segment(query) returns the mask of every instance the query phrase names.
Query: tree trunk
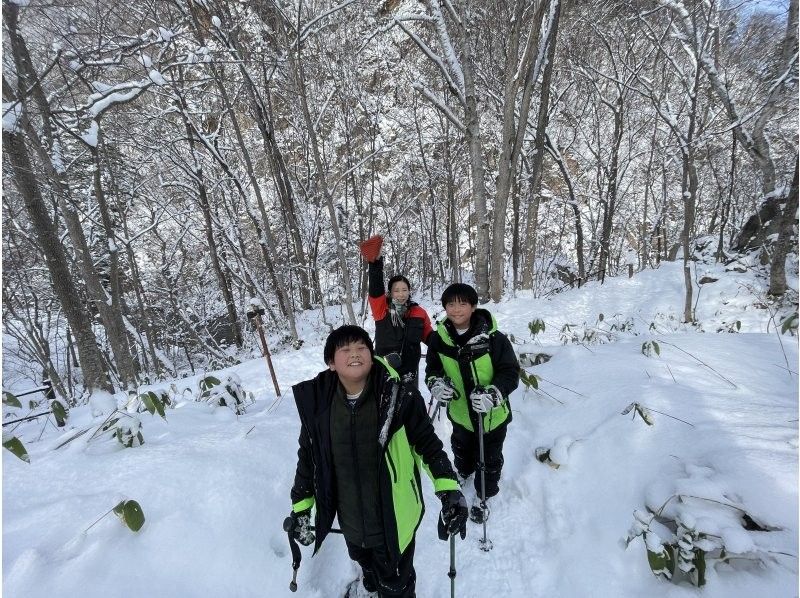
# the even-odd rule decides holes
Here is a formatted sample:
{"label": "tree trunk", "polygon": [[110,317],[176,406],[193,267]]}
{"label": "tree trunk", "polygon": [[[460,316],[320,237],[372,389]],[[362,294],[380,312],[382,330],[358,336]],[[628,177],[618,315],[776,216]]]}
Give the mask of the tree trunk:
{"label": "tree trunk", "polygon": [[794,176],[785,201],[785,205],[781,214],[779,235],[773,251],[770,270],[770,277],[769,294],[775,296],[782,296],[786,291],[787,286],[785,272],[785,266],[786,256],[789,250],[794,227],[797,223],[798,199],[798,162],[795,162]]}
{"label": "tree trunk", "polygon": [[[109,341],[114,354],[114,358],[121,381],[126,388],[134,388],[137,384],[138,368],[133,356],[127,332],[123,319],[123,296],[119,263],[119,251],[107,201],[101,178],[101,165],[98,147],[90,147],[93,165],[93,182],[95,198],[97,202],[105,234],[109,258],[109,275],[110,303],[96,301],[96,305],[105,323]],[[100,142],[98,133],[98,146]]]}
{"label": "tree trunk", "polygon": [[33,173],[32,166],[21,134],[3,129],[3,149],[9,159],[16,187],[22,197],[51,277],[54,291],[59,299],[75,338],[81,363],[84,385],[90,394],[95,390],[113,391],[105,371],[101,354],[97,346],[97,342],[91,327],[91,322],[74,285],[67,258],[57,232],[49,215]]}

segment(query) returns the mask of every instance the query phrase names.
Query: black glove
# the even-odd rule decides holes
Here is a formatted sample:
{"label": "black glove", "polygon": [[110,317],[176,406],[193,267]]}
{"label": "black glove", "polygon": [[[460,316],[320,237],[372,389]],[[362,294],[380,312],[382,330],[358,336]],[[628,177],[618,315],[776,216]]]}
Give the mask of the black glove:
{"label": "black glove", "polygon": [[290,527],[287,531],[301,544],[305,546],[312,544],[315,540],[315,536],[312,529],[311,518],[311,510],[307,509],[299,512],[292,512],[288,519],[291,520]]}
{"label": "black glove", "polygon": [[438,535],[441,540],[447,540],[451,534],[459,533],[463,540],[466,535],[466,523],[468,516],[468,510],[465,498],[459,490],[448,490],[437,493],[442,502],[442,508],[438,524]]}
{"label": "black glove", "polygon": [[391,367],[395,369],[399,369],[402,364],[402,358],[401,354],[396,352],[388,353],[384,358]]}

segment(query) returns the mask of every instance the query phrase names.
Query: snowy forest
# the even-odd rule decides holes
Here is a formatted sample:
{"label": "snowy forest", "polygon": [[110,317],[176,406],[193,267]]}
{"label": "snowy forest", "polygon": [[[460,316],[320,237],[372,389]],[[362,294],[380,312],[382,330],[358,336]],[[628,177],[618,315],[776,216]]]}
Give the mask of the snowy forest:
{"label": "snowy forest", "polygon": [[341,306],[340,323],[364,319],[367,272],[356,243],[376,233],[386,237],[387,268],[413,279],[419,295],[433,295],[448,281],[473,282],[482,301],[496,301],[527,288],[537,297],[610,276],[656,267],[664,260],[682,260],[686,293],[682,321],[691,322],[697,283],[691,260],[698,246],[711,246],[718,261],[755,249],[769,268],[770,295],[796,304],[797,290],[786,287],[785,258],[795,247],[797,196],[797,2],[642,1],[586,2],[580,0],[323,2],[221,1],[64,2],[3,0],[3,365],[35,383],[50,379],[56,394],[72,403],[91,389],[120,390],[207,366],[233,364],[244,349],[259,347],[246,313],[261,305],[273,351],[302,344],[296,314],[311,307]]}
{"label": "snowy forest", "polygon": [[[380,234],[386,276],[406,275],[416,307],[444,325],[443,290],[455,281],[471,284],[519,363],[519,386],[504,398],[511,414],[500,487],[482,531],[469,520],[465,538],[439,541],[439,497],[428,482],[412,484],[423,510],[416,534],[416,591],[419,598],[586,598],[798,596],[798,0],[34,0],[2,0],[3,120],[2,160],[3,595],[28,598],[135,596],[362,598],[369,594],[339,535],[331,534],[316,555],[304,547],[301,568],[283,526],[297,465],[300,418],[290,387],[320,374],[326,337],[341,324],[356,324],[376,336],[364,242]],[[423,382],[419,389],[448,458],[453,420],[431,409],[435,399]],[[476,489],[462,484],[465,500],[477,501]],[[421,343],[423,375],[430,348]]]}

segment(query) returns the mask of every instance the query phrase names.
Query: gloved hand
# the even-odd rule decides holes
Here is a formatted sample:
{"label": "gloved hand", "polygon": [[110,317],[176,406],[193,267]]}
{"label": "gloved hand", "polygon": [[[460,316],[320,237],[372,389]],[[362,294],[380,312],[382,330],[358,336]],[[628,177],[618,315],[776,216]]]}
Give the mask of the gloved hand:
{"label": "gloved hand", "polygon": [[460,490],[448,490],[437,493],[442,502],[442,507],[437,528],[439,538],[446,541],[451,534],[459,533],[463,540],[466,535],[466,523],[468,516],[468,510],[465,498]]}
{"label": "gloved hand", "polygon": [[402,358],[401,354],[396,352],[386,354],[384,358],[391,367],[395,369],[399,369],[402,364]]}
{"label": "gloved hand", "polygon": [[493,385],[485,387],[476,387],[470,395],[470,400],[473,410],[477,413],[486,413],[491,409],[500,405],[503,399],[503,394]]}
{"label": "gloved hand", "polygon": [[291,527],[286,531],[291,533],[294,538],[301,544],[305,546],[312,544],[315,540],[315,536],[312,529],[311,516],[311,510],[307,509],[303,511],[291,513],[289,519],[291,519]]}
{"label": "gloved hand", "polygon": [[383,241],[383,237],[379,235],[376,235],[366,240],[359,243],[359,249],[362,255],[367,262],[372,263],[376,261],[379,257]]}
{"label": "gloved hand", "polygon": [[455,390],[449,378],[445,377],[435,377],[428,380],[428,387],[431,393],[431,397],[443,405],[445,405],[451,401],[455,394]]}

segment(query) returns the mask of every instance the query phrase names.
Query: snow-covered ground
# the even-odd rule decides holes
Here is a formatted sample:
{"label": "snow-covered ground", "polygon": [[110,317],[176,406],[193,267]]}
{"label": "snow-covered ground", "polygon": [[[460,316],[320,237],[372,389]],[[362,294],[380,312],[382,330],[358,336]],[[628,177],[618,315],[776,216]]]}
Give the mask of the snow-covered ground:
{"label": "snow-covered ground", "polygon": [[[513,336],[518,353],[552,355],[551,361],[526,369],[539,377],[539,390],[521,388],[511,396],[514,419],[509,429],[500,495],[493,500],[487,533],[495,548],[486,554],[477,548],[482,527],[470,523],[467,539],[456,543],[457,597],[589,597],[697,596],[734,598],[797,596],[798,552],[798,337],[778,336],[768,309],[756,307],[761,287],[753,277],[709,265],[707,274],[720,280],[702,286],[697,307],[699,328],[679,324],[684,302],[680,265],[664,263],[661,268],[540,299],[522,295],[490,307],[503,330]],[[3,451],[3,594],[14,598],[203,597],[290,597],[291,558],[282,523],[289,510],[299,425],[289,386],[314,375],[323,367],[321,342],[307,341],[301,349],[272,355],[284,397],[278,402],[262,359],[253,360],[215,375],[235,373],[256,399],[244,415],[185,398],[166,411],[166,419],[140,413],[144,445],[124,450],[114,439],[79,437],[60,448],[54,448],[79,430],[102,421],[88,406],[72,410],[65,432],[32,421],[15,429],[30,454],[30,465]],[[683,575],[677,584],[653,575],[635,513],[648,524],[647,543],[652,550],[671,540],[671,520],[707,535],[693,543],[715,555],[724,543],[729,561],[707,560],[707,585],[699,592]],[[417,596],[439,598],[450,594],[448,543],[437,540],[435,528],[439,505],[430,485],[423,482],[427,511],[416,540]],[[317,557],[306,547],[298,578],[298,596],[336,598],[356,573],[340,536],[330,535]],[[112,513],[87,529],[122,499],[138,500],[147,520],[139,532],[130,532]],[[545,331],[532,338],[527,325],[537,318],[545,321]],[[443,418],[434,425],[448,448],[449,423]],[[643,355],[642,344],[656,340],[661,354]],[[538,447],[549,451],[551,465],[535,459]],[[573,336],[604,341],[561,344]],[[196,384],[195,378],[174,381],[178,389]],[[433,316],[440,307],[423,302]],[[308,315],[304,326],[315,326],[314,315]],[[650,523],[647,508],[660,514]]]}

